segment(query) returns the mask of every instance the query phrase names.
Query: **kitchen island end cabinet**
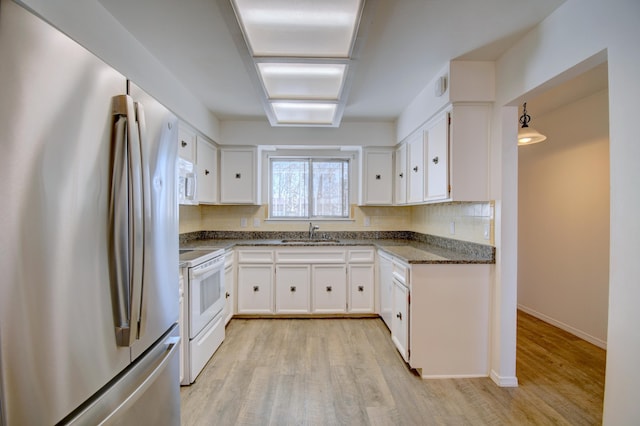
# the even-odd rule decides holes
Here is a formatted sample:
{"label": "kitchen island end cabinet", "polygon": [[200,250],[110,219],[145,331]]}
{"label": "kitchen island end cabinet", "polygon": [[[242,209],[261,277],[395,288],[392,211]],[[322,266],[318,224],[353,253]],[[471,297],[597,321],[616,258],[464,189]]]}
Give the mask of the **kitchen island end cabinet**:
{"label": "kitchen island end cabinet", "polygon": [[389,320],[392,340],[409,366],[419,371],[422,378],[486,377],[489,373],[489,343],[491,294],[490,277],[491,264],[407,263],[383,251],[379,251],[378,256],[386,273],[380,275],[381,296],[388,293],[393,300],[383,304],[393,306]]}
{"label": "kitchen island end cabinet", "polygon": [[488,377],[489,371],[490,317],[491,305],[490,264],[411,264],[410,279],[411,302],[410,307],[410,366],[419,369],[423,378]]}

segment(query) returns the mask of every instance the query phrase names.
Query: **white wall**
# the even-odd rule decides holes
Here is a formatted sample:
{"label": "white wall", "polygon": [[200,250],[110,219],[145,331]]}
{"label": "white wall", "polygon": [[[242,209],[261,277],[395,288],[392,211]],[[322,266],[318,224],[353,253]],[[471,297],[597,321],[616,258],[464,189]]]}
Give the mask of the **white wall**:
{"label": "white wall", "polygon": [[181,118],[215,141],[219,140],[219,120],[161,64],[96,0],[75,1],[71,0],[16,0],[46,20],[138,85]]}
{"label": "white wall", "polygon": [[[398,142],[403,140],[433,117],[437,113],[451,103],[474,102],[492,102],[495,97],[495,63],[486,61],[464,61],[456,60],[447,64],[441,70],[410,103],[402,112],[397,121],[397,130],[396,137]],[[438,94],[435,89],[441,77],[446,79],[445,92]]]}
{"label": "white wall", "polygon": [[[637,103],[640,98],[640,50],[637,45],[640,35],[640,3],[636,0],[619,0],[608,2],[597,0],[569,0],[498,59],[496,66],[496,90],[497,106],[516,105],[524,95],[544,91],[546,84],[559,82],[553,77],[570,78],[569,74],[583,71],[581,63],[590,58],[602,61],[602,50],[606,51],[609,69],[610,182],[611,186],[610,213],[610,251],[608,347],[604,411],[604,423],[612,425],[635,424],[640,417],[640,406],[637,402],[637,385],[640,381],[640,327],[640,311],[637,304],[640,299],[640,222],[636,214],[640,208],[640,166],[640,143],[637,128]],[[512,224],[517,213],[517,171],[509,171],[517,161],[517,150],[511,149],[516,138],[495,135],[492,162],[501,166],[493,168],[492,183],[497,183],[494,193],[496,200],[496,243],[498,252],[508,248],[517,252],[517,232],[501,233],[498,228]],[[503,366],[515,358],[514,340],[517,275],[515,261],[511,252],[508,262],[498,254],[496,289],[496,317],[501,333],[494,337],[495,352],[492,368],[501,373],[510,374]],[[503,122],[502,112],[497,107],[495,122]],[[517,121],[513,120],[513,130],[517,129]]]}
{"label": "white wall", "polygon": [[604,90],[543,115],[535,114],[534,127],[548,137],[546,142],[519,148],[518,225],[518,304],[519,308],[606,349],[609,281],[609,148],[608,121],[608,92]]}

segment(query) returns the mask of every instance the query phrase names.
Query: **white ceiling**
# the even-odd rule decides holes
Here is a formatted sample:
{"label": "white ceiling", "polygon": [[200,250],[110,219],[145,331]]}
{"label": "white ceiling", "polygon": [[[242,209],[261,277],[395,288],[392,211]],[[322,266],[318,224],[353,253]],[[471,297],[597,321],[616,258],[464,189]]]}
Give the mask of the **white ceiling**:
{"label": "white ceiling", "polygon": [[[360,27],[366,32],[356,54],[349,95],[342,121],[394,121],[416,95],[448,61],[453,59],[494,60],[531,28],[559,7],[566,0],[365,0],[368,20]],[[255,77],[248,74],[254,70],[248,64],[248,54],[227,0],[99,0],[130,32],[221,120],[266,119]]]}

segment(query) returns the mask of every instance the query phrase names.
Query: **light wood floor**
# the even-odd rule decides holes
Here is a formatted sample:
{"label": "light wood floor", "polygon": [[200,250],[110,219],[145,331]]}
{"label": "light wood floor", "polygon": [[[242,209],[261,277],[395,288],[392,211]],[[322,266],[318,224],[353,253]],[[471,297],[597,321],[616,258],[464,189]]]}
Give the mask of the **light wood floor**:
{"label": "light wood floor", "polygon": [[592,425],[601,423],[605,361],[605,351],[519,311],[517,364],[518,388],[499,388],[489,378],[471,379],[423,380],[410,371],[391,343],[388,330],[380,319],[301,319],[233,320],[229,323],[225,341],[192,386],[181,388],[182,425],[495,425],[546,424]]}

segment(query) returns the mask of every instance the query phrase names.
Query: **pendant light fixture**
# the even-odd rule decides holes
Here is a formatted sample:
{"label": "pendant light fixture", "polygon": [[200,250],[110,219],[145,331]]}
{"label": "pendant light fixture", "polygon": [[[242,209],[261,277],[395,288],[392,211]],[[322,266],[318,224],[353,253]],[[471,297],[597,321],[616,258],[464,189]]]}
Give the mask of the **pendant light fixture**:
{"label": "pendant light fixture", "polygon": [[526,101],[523,105],[523,114],[520,116],[519,121],[521,126],[518,132],[518,146],[529,145],[541,142],[547,139],[545,135],[543,135],[528,125],[531,120],[531,116],[527,114],[526,105]]}

